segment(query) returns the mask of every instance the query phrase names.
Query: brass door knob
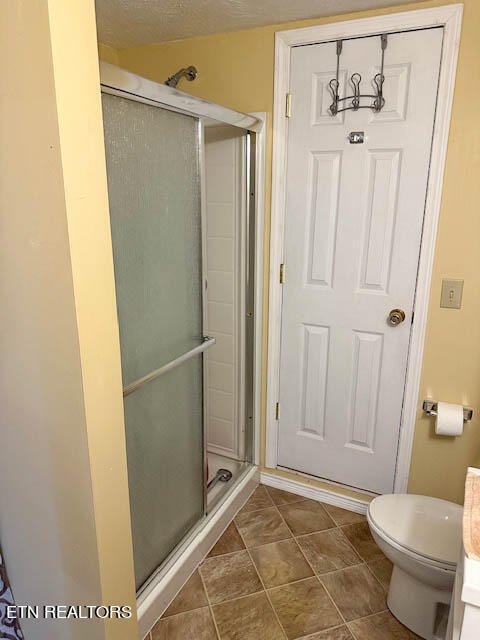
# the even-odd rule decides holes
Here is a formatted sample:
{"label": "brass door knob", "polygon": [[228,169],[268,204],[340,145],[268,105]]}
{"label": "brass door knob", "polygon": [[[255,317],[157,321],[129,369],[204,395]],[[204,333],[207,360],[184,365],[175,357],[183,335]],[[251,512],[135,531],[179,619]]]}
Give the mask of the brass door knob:
{"label": "brass door knob", "polygon": [[391,310],[388,317],[388,321],[390,325],[394,327],[399,325],[400,324],[404,321],[406,316],[404,311],[400,309],[395,309]]}

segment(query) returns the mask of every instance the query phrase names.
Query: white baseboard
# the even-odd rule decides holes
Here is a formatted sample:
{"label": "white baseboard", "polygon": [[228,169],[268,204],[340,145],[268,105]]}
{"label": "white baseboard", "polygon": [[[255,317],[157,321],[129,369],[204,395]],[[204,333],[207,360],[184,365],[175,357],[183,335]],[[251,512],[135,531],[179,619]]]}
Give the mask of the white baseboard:
{"label": "white baseboard", "polygon": [[258,467],[252,467],[232,490],[229,496],[208,516],[206,520],[193,531],[181,547],[173,562],[167,564],[162,572],[158,574],[137,598],[137,611],[139,631],[139,639],[143,640],[187,580],[207,554],[259,482]]}
{"label": "white baseboard", "polygon": [[369,501],[347,496],[298,481],[289,479],[266,472],[260,472],[260,483],[299,495],[303,497],[319,501],[346,509],[347,510],[362,514],[366,514],[368,509]]}

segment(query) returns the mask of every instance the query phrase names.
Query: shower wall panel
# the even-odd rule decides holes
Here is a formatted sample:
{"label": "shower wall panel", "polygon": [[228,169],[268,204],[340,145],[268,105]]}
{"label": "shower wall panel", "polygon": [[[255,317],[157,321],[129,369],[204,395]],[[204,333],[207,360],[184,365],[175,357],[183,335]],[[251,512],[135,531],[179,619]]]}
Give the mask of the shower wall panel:
{"label": "shower wall panel", "polygon": [[244,132],[229,126],[213,126],[205,128],[205,169],[207,221],[206,228],[207,323],[208,331],[217,341],[207,355],[208,368],[207,383],[208,394],[207,407],[208,451],[242,460],[244,447],[242,443],[244,415],[242,399],[243,370],[242,357],[243,342],[242,313],[242,277],[244,253],[242,249],[245,200],[245,137]]}

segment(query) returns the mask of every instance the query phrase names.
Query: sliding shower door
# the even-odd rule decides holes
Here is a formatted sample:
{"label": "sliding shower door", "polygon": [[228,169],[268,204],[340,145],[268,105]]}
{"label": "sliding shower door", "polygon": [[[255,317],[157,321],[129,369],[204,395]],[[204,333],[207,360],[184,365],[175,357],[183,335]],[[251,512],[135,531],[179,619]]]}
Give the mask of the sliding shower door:
{"label": "sliding shower door", "polygon": [[203,338],[202,315],[202,260],[199,149],[199,123],[196,118],[119,96],[102,94],[110,210],[122,362],[129,484],[136,581],[138,588],[146,581],[189,530],[205,513],[204,497],[205,471],[204,467],[203,352],[210,343]]}

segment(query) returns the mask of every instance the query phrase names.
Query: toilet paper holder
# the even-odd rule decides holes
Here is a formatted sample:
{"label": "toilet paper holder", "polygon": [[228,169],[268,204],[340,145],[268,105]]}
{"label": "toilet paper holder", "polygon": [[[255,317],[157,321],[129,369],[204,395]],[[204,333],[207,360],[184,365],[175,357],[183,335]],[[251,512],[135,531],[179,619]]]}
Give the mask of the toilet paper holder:
{"label": "toilet paper holder", "polygon": [[[429,416],[437,416],[437,402],[430,400],[423,400],[423,411]],[[473,409],[468,407],[463,407],[464,422],[472,420],[473,416]]]}

